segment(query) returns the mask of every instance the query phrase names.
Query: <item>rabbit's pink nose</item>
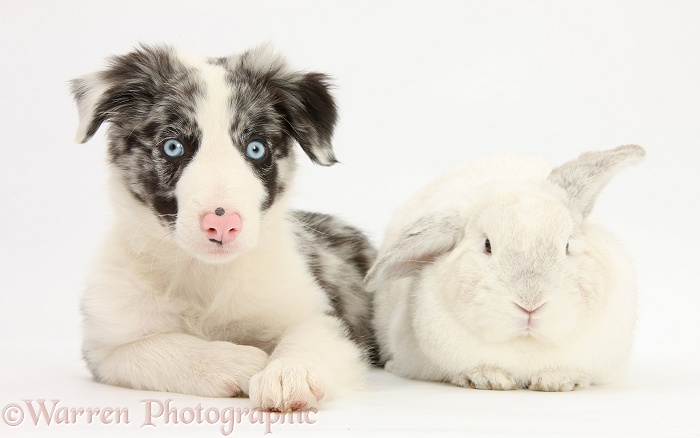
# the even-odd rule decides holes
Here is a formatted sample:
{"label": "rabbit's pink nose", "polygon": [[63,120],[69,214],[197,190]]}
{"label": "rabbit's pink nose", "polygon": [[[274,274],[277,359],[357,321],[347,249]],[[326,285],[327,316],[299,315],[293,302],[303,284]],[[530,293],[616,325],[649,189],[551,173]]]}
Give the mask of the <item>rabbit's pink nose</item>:
{"label": "rabbit's pink nose", "polygon": [[225,213],[224,209],[220,207],[213,212],[206,213],[201,220],[201,226],[202,230],[208,239],[215,243],[223,244],[231,242],[236,238],[242,227],[242,222],[240,216],[236,213]]}

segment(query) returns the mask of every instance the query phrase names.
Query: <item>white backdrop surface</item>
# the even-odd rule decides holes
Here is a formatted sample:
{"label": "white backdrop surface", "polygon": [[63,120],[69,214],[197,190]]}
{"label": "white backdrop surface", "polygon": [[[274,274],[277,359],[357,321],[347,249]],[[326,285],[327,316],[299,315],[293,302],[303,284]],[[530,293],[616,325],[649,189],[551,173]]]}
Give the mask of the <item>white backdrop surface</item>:
{"label": "white backdrop surface", "polygon": [[[587,151],[636,142],[648,150],[647,162],[621,172],[602,194],[593,215],[620,238],[637,263],[640,299],[638,328],[631,370],[623,383],[568,394],[492,393],[401,379],[379,370],[370,373],[371,390],[325,405],[314,424],[288,425],[272,430],[277,436],[421,436],[427,431],[462,435],[618,435],[700,436],[700,255],[699,207],[700,171],[700,1],[475,2],[418,1],[119,1],[0,1],[0,143],[0,410],[0,436],[53,435],[77,436],[150,434],[219,436],[218,426],[161,424],[143,427],[144,399],[175,400],[179,406],[247,407],[247,400],[219,400],[127,390],[93,383],[81,362],[79,299],[91,258],[111,219],[105,196],[104,128],[84,146],[72,143],[78,117],[66,81],[102,67],[107,56],[127,52],[140,42],[170,44],[198,53],[221,57],[269,40],[298,68],[332,74],[341,117],[333,142],[341,164],[328,168],[315,167],[302,156],[294,206],[336,214],[366,230],[377,245],[394,209],[419,188],[450,167],[487,155],[515,154],[544,156],[555,165]],[[131,424],[74,424],[34,426],[23,400],[58,399],[64,407],[130,407]],[[23,423],[12,428],[11,410],[16,402],[28,414]],[[262,436],[265,429],[252,425],[234,431],[234,435]]]}

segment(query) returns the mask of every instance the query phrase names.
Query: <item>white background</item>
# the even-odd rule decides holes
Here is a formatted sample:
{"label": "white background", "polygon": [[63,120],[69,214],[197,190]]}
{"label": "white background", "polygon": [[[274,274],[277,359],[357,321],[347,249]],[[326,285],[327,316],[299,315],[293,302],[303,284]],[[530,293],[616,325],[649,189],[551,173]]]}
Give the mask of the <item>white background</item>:
{"label": "white background", "polygon": [[[104,128],[84,146],[72,143],[78,117],[66,83],[74,77],[102,68],[107,55],[125,53],[140,42],[171,44],[196,53],[222,57],[270,40],[297,68],[331,73],[342,116],[333,142],[341,164],[328,168],[315,167],[302,155],[294,206],[337,214],[366,230],[377,245],[394,209],[419,188],[453,165],[494,154],[540,155],[557,164],[592,149],[605,149],[628,143],[639,143],[649,152],[645,164],[623,170],[603,192],[593,215],[617,235],[635,259],[638,272],[640,303],[635,353],[628,378],[620,384],[567,394],[491,393],[403,380],[377,370],[371,374],[372,391],[329,404],[318,414],[319,424],[280,430],[277,434],[353,435],[375,430],[384,435],[406,436],[427,428],[449,433],[537,435],[541,433],[691,436],[700,435],[700,287],[698,206],[700,149],[700,1],[494,1],[486,2],[344,1],[191,1],[0,1],[0,408],[24,399],[57,398],[66,406],[129,406],[142,417],[141,398],[175,398],[183,406],[247,406],[246,400],[212,400],[118,389],[92,383],[80,360],[79,298],[92,255],[110,221],[111,211],[105,200]],[[213,426],[177,426],[140,429],[136,419],[127,427],[97,425],[7,426],[0,418],[0,434],[122,434],[142,431],[219,436]],[[263,430],[250,428],[255,437]]]}

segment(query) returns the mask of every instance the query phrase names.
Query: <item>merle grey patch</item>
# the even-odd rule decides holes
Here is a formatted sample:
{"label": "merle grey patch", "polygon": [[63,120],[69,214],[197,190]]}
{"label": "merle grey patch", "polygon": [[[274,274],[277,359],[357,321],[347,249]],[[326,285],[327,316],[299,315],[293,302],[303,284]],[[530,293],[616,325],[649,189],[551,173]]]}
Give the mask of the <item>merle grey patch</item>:
{"label": "merle grey patch", "polygon": [[[211,63],[221,66],[227,70],[227,80],[234,90],[231,105],[234,111],[234,118],[231,128],[231,136],[243,157],[248,144],[251,140],[260,140],[270,151],[263,160],[257,161],[248,160],[251,167],[266,188],[266,197],[261,208],[265,211],[285,189],[287,183],[280,178],[280,166],[293,166],[287,159],[291,156],[294,139],[316,164],[330,165],[336,162],[330,142],[337,119],[337,109],[329,90],[329,78],[324,74],[291,72],[281,58],[252,50],[239,57],[212,59]],[[258,57],[266,58],[262,62]]]}
{"label": "merle grey patch", "polygon": [[[152,208],[163,222],[173,226],[177,215],[177,201],[174,195],[175,186],[187,164],[196,153],[201,141],[201,132],[194,118],[196,99],[202,95],[202,86],[197,79],[196,73],[179,62],[170,48],[144,46],[126,55],[112,57],[106,70],[99,73],[97,77],[101,84],[91,83],[89,79],[83,78],[72,81],[72,89],[77,102],[85,98],[91,87],[105,85],[106,89],[99,98],[83,141],[87,141],[105,120],[111,122],[108,133],[109,159],[121,172],[129,189],[135,198]],[[184,146],[184,156],[174,159],[165,155],[162,146],[165,140],[172,138],[179,140]]]}
{"label": "merle grey patch", "polygon": [[283,59],[276,55],[272,55],[263,48],[249,51],[238,58],[231,58],[229,64],[234,68],[228,68],[229,74],[228,80],[235,85],[250,84],[248,96],[234,97],[239,103],[248,104],[259,101],[262,96],[269,98],[276,112],[284,122],[282,128],[285,134],[295,139],[306,153],[316,164],[331,165],[336,162],[331,144],[331,140],[337,120],[337,108],[330,91],[330,78],[325,74],[290,71]]}
{"label": "merle grey patch", "polygon": [[333,307],[333,315],[341,319],[348,329],[351,338],[357,342],[364,350],[368,359],[373,363],[378,363],[378,351],[373,333],[371,329],[372,309],[371,303],[372,298],[363,285],[363,280],[369,268],[375,260],[377,253],[362,232],[329,215],[298,211],[291,214],[292,228],[299,243],[300,251],[306,259],[311,272],[318,283],[326,292]]}

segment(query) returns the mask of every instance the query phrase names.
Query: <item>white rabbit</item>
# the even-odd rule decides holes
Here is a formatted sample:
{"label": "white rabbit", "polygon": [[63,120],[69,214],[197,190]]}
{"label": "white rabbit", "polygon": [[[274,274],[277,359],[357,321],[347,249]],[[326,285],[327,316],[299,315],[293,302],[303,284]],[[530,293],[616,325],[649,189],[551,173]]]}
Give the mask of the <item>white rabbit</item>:
{"label": "white rabbit", "polygon": [[444,382],[481,389],[507,389],[526,388],[545,391],[566,391],[612,381],[624,370],[630,353],[635,322],[636,293],[633,268],[625,252],[608,232],[586,220],[599,193],[617,171],[626,165],[641,161],[646,152],[639,146],[629,145],[602,152],[589,152],[551,171],[543,160],[515,157],[486,159],[449,172],[415,196],[395,214],[377,261],[365,279],[370,290],[376,290],[374,323],[385,369],[403,377]]}

